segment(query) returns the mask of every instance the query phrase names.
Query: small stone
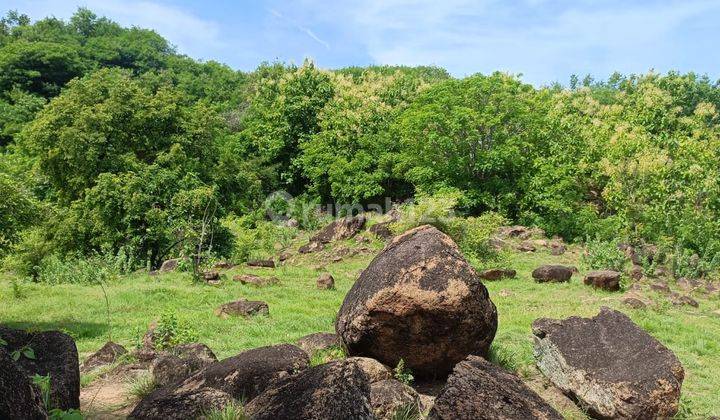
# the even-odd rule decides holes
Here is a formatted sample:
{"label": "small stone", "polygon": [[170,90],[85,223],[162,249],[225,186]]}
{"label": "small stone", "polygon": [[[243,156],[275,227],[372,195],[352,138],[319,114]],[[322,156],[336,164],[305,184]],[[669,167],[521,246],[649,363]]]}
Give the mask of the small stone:
{"label": "small stone", "polygon": [[218,271],[213,270],[211,271],[207,271],[203,273],[203,279],[208,282],[219,281],[220,279],[220,275]]}
{"label": "small stone", "polygon": [[536,248],[534,244],[533,243],[528,241],[524,241],[517,246],[517,250],[523,252],[535,252]]}
{"label": "small stone", "polygon": [[491,281],[498,280],[505,278],[514,278],[516,275],[516,271],[511,269],[493,268],[495,269],[491,269],[485,270],[479,273],[479,277],[482,279]]}
{"label": "small stone", "polygon": [[282,252],[278,257],[279,261],[283,262],[286,261],[292,257],[292,254],[288,252]]}
{"label": "small stone", "polygon": [[252,267],[273,268],[275,268],[275,264],[273,260],[269,259],[270,260],[253,260],[246,262],[247,266]]}
{"label": "small stone", "polygon": [[233,276],[233,281],[238,281],[244,285],[250,285],[258,287],[263,287],[276,284],[280,282],[278,278],[273,276],[271,277],[262,277],[257,275],[251,274],[241,274]]}
{"label": "small stone", "polygon": [[640,280],[642,279],[644,275],[644,271],[642,267],[642,266],[637,265],[633,265],[633,266],[630,272],[630,277],[634,280]]}
{"label": "small stone", "polygon": [[687,295],[681,295],[675,292],[670,294],[669,299],[672,304],[676,306],[682,306],[687,305],[696,308],[700,307],[697,301],[691,297]]}
{"label": "small stone", "polygon": [[115,363],[119,357],[127,353],[127,349],[119,344],[109,341],[99,350],[91,355],[85,360],[80,369],[81,373],[86,373],[99,367],[109,365]]}
{"label": "small stone", "polygon": [[180,259],[170,259],[165,261],[164,261],[161,266],[159,271],[163,273],[169,272],[176,271],[179,265]]}
{"label": "small stone", "polygon": [[297,340],[296,345],[304,351],[311,357],[315,352],[329,349],[333,347],[339,347],[340,343],[337,335],[333,333],[318,332],[304,336]]}
{"label": "small stone", "polygon": [[367,376],[371,384],[372,383],[393,378],[393,373],[391,369],[385,365],[374,359],[366,357],[350,357],[345,360],[355,363]]}
{"label": "small stone", "polygon": [[324,247],[324,245],[320,242],[315,241],[311,241],[307,244],[302,246],[298,249],[298,252],[302,254],[306,254],[321,251]]}
{"label": "small stone", "polygon": [[642,309],[646,308],[646,304],[642,301],[639,299],[635,297],[626,297],[622,299],[622,301],[625,305],[630,307],[633,309]]}
{"label": "small stone", "polygon": [[322,273],[317,280],[317,285],[318,289],[329,290],[334,289],[335,287],[335,281],[332,275],[328,273]]}
{"label": "small stone", "polygon": [[226,270],[230,269],[234,267],[234,264],[230,262],[226,261],[219,261],[213,265],[213,268],[217,270]]}
{"label": "small stone", "polygon": [[670,294],[671,290],[667,283],[668,282],[664,282],[660,281],[660,282],[653,283],[649,286],[651,290],[664,294]]}
{"label": "small stone", "polygon": [[370,400],[373,413],[378,420],[392,420],[396,418],[395,415],[399,410],[407,410],[418,416],[420,413],[420,401],[418,393],[412,388],[395,379],[386,379],[388,380],[379,381],[371,384],[371,396]]}
{"label": "small stone", "polygon": [[620,281],[621,273],[616,271],[608,270],[599,270],[597,271],[592,271],[587,273],[584,279],[584,284],[593,286],[594,288],[598,288],[609,291],[616,291],[620,290]]}
{"label": "small stone", "polygon": [[562,255],[566,252],[566,248],[565,244],[559,241],[550,241],[549,246],[551,251],[551,255],[556,256]]}
{"label": "small stone", "polygon": [[247,317],[259,315],[269,315],[269,308],[266,302],[258,301],[250,301],[242,299],[237,301],[227,303],[222,305],[215,310],[215,315],[223,318],[227,318],[230,316],[240,316]]}

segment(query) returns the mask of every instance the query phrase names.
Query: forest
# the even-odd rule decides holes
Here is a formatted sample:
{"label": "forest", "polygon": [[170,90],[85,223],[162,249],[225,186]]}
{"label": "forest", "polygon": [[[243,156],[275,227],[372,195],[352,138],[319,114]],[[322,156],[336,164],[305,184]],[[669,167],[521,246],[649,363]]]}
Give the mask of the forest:
{"label": "forest", "polygon": [[[720,82],[701,74],[677,72],[609,75],[603,81],[579,74],[566,82],[537,86],[524,82],[522,75],[499,72],[456,77],[440,67],[379,65],[326,69],[307,59],[303,63],[263,62],[253,71],[238,71],[220,62],[191,59],[150,28],[126,27],[80,7],[69,20],[48,17],[35,21],[15,10],[0,19],[0,307],[0,321],[21,329],[41,324],[70,334],[84,357],[106,342],[140,343],[147,323],[158,320],[170,347],[201,338],[223,356],[332,328],[345,295],[378,251],[390,249],[378,238],[343,236],[336,246],[311,235],[331,221],[366,215],[370,226],[390,211],[388,238],[429,223],[452,238],[474,268],[516,267],[519,279],[486,283],[502,319],[488,360],[526,378],[537,378],[529,332],[536,316],[591,315],[612,296],[580,284],[521,283],[540,263],[561,263],[583,274],[588,270],[616,270],[623,278],[613,291],[649,290],[652,302],[638,298],[643,308],[629,317],[677,353],[688,373],[678,413],[683,419],[720,415],[715,364],[720,334],[715,283],[720,269]],[[211,270],[239,267],[235,280],[258,274],[255,259],[271,259],[303,243],[322,249],[280,257],[272,286],[255,289],[206,275]],[[245,319],[231,326],[210,312],[231,293],[267,300],[271,317]],[[333,271],[333,295],[315,290],[316,271]],[[128,392],[142,399],[159,385],[135,382]],[[402,358],[392,361],[397,379],[409,383]],[[634,279],[671,279],[662,286],[644,283],[633,290]],[[668,287],[694,284],[682,299]],[[178,273],[162,274],[168,261],[179,261]],[[97,374],[81,378],[91,390]]]}

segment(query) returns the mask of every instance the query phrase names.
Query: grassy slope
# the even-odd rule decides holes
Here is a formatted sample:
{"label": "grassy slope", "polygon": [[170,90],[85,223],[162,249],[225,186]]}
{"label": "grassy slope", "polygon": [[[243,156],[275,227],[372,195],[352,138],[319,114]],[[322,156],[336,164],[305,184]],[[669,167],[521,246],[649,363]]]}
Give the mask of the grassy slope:
{"label": "grassy slope", "polygon": [[[119,279],[106,287],[111,311],[108,329],[104,296],[100,288],[75,285],[46,286],[38,284],[23,285],[25,299],[13,299],[9,279],[0,279],[0,321],[15,327],[64,330],[75,338],[82,358],[99,348],[111,334],[113,340],[131,348],[136,343],[149,322],[167,310],[175,310],[179,319],[191,324],[201,337],[221,358],[233,355],[242,350],[259,346],[292,341],[306,334],[319,331],[332,331],[336,312],[359,271],[369,263],[373,255],[361,255],[330,264],[330,251],[325,255],[302,256],[282,267],[274,269],[253,269],[239,267],[227,272],[227,279],[219,286],[194,285],[186,274],[171,274],[154,277],[138,274]],[[686,377],[683,388],[682,417],[703,417],[720,414],[720,333],[720,300],[700,300],[700,308],[675,308],[665,304],[646,310],[631,310],[618,302],[619,295],[593,290],[581,284],[577,274],[569,284],[535,284],[529,274],[537,265],[554,262],[579,265],[577,249],[556,258],[544,252],[532,254],[508,254],[506,265],[519,270],[517,279],[486,283],[499,312],[499,329],[493,346],[498,359],[530,379],[539,375],[533,366],[530,324],[538,317],[564,318],[573,315],[592,316],[604,305],[620,309],[646,330],[676,352],[686,369]],[[249,319],[218,319],[212,311],[221,304],[241,297],[267,301],[271,316]],[[274,275],[281,279],[281,284],[260,289],[230,281],[233,275],[241,272]],[[324,263],[336,280],[336,291],[317,290],[314,284],[320,270],[313,268]],[[339,246],[358,247],[353,240]],[[383,245],[375,241],[370,247],[378,249]],[[655,302],[664,302],[661,297],[655,295]]]}

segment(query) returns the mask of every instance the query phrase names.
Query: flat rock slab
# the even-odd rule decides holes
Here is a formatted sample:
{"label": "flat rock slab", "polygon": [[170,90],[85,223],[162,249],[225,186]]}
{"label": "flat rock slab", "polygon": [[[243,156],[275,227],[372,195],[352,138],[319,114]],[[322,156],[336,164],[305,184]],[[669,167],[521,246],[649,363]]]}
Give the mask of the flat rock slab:
{"label": "flat rock slab", "polygon": [[272,268],[275,268],[275,265],[274,260],[269,259],[271,260],[252,260],[247,262],[246,265],[250,267]]}
{"label": "flat rock slab", "polygon": [[499,268],[492,269],[488,269],[483,271],[479,273],[479,277],[484,280],[494,281],[495,280],[499,280],[505,278],[513,278],[517,275],[516,270]]}
{"label": "flat rock slab", "polygon": [[539,369],[559,388],[574,399],[594,417],[631,419],[670,418],[678,412],[681,385],[684,378],[684,370],[676,356],[666,347],[635,324],[626,316],[620,312],[603,307],[598,315],[592,318],[571,317],[564,320],[538,319],[533,324],[532,328],[535,339],[535,355]]}
{"label": "flat rock slab", "polygon": [[260,276],[252,274],[241,274],[233,276],[233,281],[238,281],[244,285],[250,285],[258,287],[262,287],[277,284],[281,281],[276,277],[270,277]]}
{"label": "flat rock slab", "polygon": [[250,301],[242,299],[237,301],[227,303],[222,305],[215,310],[215,315],[223,318],[227,318],[231,316],[240,316],[247,317],[259,315],[269,315],[269,308],[266,302],[258,301]]}
{"label": "flat rock slab", "polygon": [[562,420],[562,416],[538,395],[524,384],[518,377],[491,363],[480,357],[470,356],[455,367],[452,375],[448,378],[448,382],[437,397],[428,419],[440,420],[509,419],[545,419]]}
{"label": "flat rock slab", "polygon": [[547,282],[568,282],[572,276],[573,272],[572,268],[560,265],[544,265],[533,270],[532,275],[536,282],[544,283]]}
{"label": "flat rock slab", "polygon": [[584,279],[584,284],[592,286],[595,288],[611,291],[620,291],[620,283],[621,273],[616,271],[608,270],[598,270],[596,271],[592,271],[587,273]]}
{"label": "flat rock slab", "polygon": [[400,359],[418,376],[439,376],[449,373],[455,364],[470,354],[486,354],[497,330],[497,311],[477,273],[466,261],[451,238],[433,227],[425,225],[395,237],[362,273],[346,296],[337,318],[336,331],[349,355],[372,357],[389,366],[396,366]]}

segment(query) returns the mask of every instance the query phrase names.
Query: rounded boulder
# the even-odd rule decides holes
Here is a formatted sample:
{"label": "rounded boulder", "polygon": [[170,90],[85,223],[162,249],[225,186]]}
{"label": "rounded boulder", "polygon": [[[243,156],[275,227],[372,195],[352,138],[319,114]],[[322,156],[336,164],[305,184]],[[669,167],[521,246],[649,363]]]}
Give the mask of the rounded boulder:
{"label": "rounded boulder", "polygon": [[348,293],[339,312],[336,324],[336,331],[349,355],[371,357],[389,366],[396,366],[400,359],[418,376],[442,376],[451,371],[453,366],[470,354],[486,355],[497,329],[497,311],[477,273],[466,261],[453,241],[447,235],[426,224],[394,238],[370,264]]}

